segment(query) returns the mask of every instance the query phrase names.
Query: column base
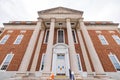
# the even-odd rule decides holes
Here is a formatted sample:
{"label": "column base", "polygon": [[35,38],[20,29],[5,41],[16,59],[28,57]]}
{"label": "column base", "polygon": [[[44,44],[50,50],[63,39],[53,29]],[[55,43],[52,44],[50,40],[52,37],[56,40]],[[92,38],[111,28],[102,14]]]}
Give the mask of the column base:
{"label": "column base", "polygon": [[83,79],[81,75],[79,73],[75,73],[74,76],[75,80],[82,80]]}
{"label": "column base", "polygon": [[50,78],[51,72],[43,72],[41,77],[39,77],[43,80],[46,80]]}
{"label": "column base", "polygon": [[107,75],[103,73],[104,74],[97,74],[93,77],[95,78],[104,79],[109,79],[109,75],[108,77]]}
{"label": "column base", "polygon": [[94,73],[87,73],[87,77],[94,77]]}

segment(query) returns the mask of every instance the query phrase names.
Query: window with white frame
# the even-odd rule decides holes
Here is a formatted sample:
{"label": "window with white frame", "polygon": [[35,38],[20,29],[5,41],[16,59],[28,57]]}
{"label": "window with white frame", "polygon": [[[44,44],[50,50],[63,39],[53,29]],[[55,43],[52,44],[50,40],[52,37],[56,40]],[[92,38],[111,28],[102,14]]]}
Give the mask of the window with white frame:
{"label": "window with white frame", "polygon": [[12,55],[12,51],[10,54],[7,54],[0,67],[0,70],[7,70],[8,67],[14,55],[13,53]]}
{"label": "window with white frame", "polygon": [[117,71],[120,71],[120,63],[118,59],[115,54],[110,53],[109,56],[110,59],[112,63]]}
{"label": "window with white frame", "polygon": [[20,36],[19,34],[13,44],[20,44],[22,40],[24,35],[20,34]]}
{"label": "window with white frame", "polygon": [[49,33],[49,29],[47,29],[46,32],[44,42],[45,43],[49,42],[48,41]]}
{"label": "window with white frame", "polygon": [[58,34],[57,37],[58,35],[57,39],[58,43],[64,43],[64,30],[63,29],[59,29],[58,32]]}
{"label": "window with white frame", "polygon": [[108,43],[106,39],[103,35],[99,34],[98,37],[100,41],[102,44],[103,45],[108,45]]}
{"label": "window with white frame", "polygon": [[45,55],[44,53],[42,56],[40,69],[42,71],[44,67],[44,63]]}
{"label": "window with white frame", "polygon": [[7,35],[6,35],[0,40],[0,44],[5,44],[8,39],[10,36],[8,33]]}
{"label": "window with white frame", "polygon": [[77,43],[77,39],[75,30],[73,28],[72,31],[73,39],[74,43]]}
{"label": "window with white frame", "polygon": [[77,59],[77,60],[79,71],[82,71],[82,67],[80,58],[79,54],[76,55]]}
{"label": "window with white frame", "polygon": [[118,35],[112,35],[113,39],[115,40],[118,45],[120,45],[120,39]]}

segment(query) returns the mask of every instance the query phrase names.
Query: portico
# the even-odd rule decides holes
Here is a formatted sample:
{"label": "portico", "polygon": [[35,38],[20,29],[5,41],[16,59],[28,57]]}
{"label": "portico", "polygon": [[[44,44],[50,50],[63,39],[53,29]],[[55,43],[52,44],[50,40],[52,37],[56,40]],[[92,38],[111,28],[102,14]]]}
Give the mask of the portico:
{"label": "portico", "polygon": [[[37,63],[38,57],[42,43],[44,34],[46,29],[49,29],[49,34],[47,42],[46,52],[43,54],[45,55],[44,60],[44,66],[42,71],[42,75],[44,76],[48,76],[52,73],[54,73],[56,75],[62,75],[69,76],[69,69],[73,72],[74,72],[76,79],[77,77],[79,78],[82,76],[79,69],[83,66],[80,65],[80,57],[78,57],[82,55],[76,56],[78,55],[75,48],[74,37],[73,37],[75,33],[77,34],[79,38],[78,37],[79,44],[81,48],[85,64],[87,70],[87,74],[92,74],[92,71],[90,62],[88,58],[87,50],[85,49],[85,45],[82,38],[81,33],[81,31],[85,40],[86,45],[89,52],[90,57],[94,66],[95,72],[100,75],[104,74],[104,71],[100,61],[94,48],[91,40],[86,27],[83,22],[82,17],[83,12],[69,9],[61,7],[58,8],[39,12],[38,11],[39,16],[38,20],[39,18],[41,20],[40,24],[36,26],[35,31],[37,31],[37,33],[34,33],[36,37],[36,34],[37,36],[40,30],[42,33],[39,38],[39,43],[37,46],[31,69],[31,71],[35,71],[35,70]],[[26,58],[24,58],[25,60],[23,60],[21,66],[19,70],[22,71],[27,71],[28,65],[29,61],[30,63],[30,59],[25,62]],[[64,34],[64,28],[65,30],[66,28],[67,32],[68,43],[65,43]],[[57,39],[55,43],[54,41],[55,29],[59,29],[59,33],[57,33]],[[29,43],[28,47],[28,51],[31,48],[32,42],[33,41],[37,39],[37,37],[34,38],[31,38],[31,43]],[[72,29],[77,30],[78,31],[73,34]],[[31,56],[33,51],[33,47],[32,50],[29,55]],[[25,54],[27,58],[28,52],[25,53]],[[25,66],[22,64],[24,64],[28,64]],[[40,25],[43,24],[42,26]],[[62,30],[63,28],[63,31],[60,30]],[[34,37],[34,35],[32,36]],[[35,43],[34,44],[35,46]]]}

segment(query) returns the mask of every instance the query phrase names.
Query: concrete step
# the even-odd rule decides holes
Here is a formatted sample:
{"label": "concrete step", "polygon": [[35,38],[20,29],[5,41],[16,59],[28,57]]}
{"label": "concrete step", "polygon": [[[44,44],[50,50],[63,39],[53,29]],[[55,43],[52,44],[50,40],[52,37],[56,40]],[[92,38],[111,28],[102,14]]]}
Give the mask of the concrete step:
{"label": "concrete step", "polygon": [[64,75],[58,75],[56,76],[55,76],[54,80],[70,80],[69,77],[68,77]]}

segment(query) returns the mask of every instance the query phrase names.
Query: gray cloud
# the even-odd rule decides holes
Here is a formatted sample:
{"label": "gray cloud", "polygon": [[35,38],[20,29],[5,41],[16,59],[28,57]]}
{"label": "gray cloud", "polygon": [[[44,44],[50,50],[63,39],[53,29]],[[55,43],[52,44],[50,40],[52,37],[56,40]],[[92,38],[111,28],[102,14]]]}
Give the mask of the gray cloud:
{"label": "gray cloud", "polygon": [[120,7],[119,2],[120,4],[120,0],[41,0],[43,1],[39,0],[0,0],[0,26],[1,24],[2,23],[8,21],[15,20],[13,21],[18,20],[37,20],[38,14],[37,16],[37,11],[47,9],[49,8],[61,6],[75,9],[84,11],[84,16],[83,14],[84,20],[89,20],[93,21],[97,20],[101,20],[105,21],[105,20],[117,22],[119,23],[120,21],[120,10],[118,8]]}

